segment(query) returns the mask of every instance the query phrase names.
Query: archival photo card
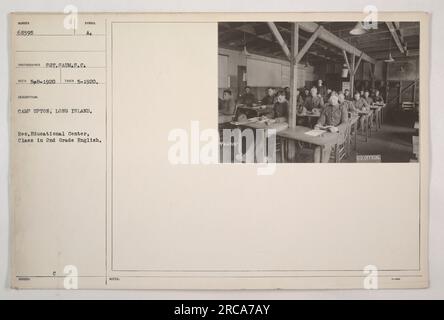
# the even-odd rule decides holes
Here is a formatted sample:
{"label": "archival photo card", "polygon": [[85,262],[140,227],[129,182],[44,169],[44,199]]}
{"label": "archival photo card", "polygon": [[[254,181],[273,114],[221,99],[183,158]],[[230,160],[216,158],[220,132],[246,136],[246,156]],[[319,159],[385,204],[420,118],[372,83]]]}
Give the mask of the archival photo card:
{"label": "archival photo card", "polygon": [[424,13],[339,13],[82,13],[68,9],[66,13],[11,13],[10,18],[10,204],[12,224],[11,287],[22,289],[335,289],[425,288],[429,285],[428,270],[429,107],[428,88],[429,16]]}

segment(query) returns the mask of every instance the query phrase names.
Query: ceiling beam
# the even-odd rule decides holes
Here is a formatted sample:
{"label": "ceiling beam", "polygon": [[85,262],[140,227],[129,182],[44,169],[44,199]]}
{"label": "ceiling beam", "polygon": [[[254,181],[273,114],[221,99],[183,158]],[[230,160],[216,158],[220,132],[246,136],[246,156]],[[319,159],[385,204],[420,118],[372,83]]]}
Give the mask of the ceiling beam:
{"label": "ceiling beam", "polygon": [[398,29],[395,24],[394,24],[391,22],[386,22],[386,24],[400,52],[404,54],[405,52],[405,48],[399,35],[398,34]]}
{"label": "ceiling beam", "polygon": [[[410,49],[412,50],[407,50],[407,55],[401,53],[397,51],[396,52],[392,52],[392,56],[395,60],[398,59],[403,58],[407,59],[410,57],[415,57],[419,56],[420,52],[420,50],[418,49]],[[378,60],[382,60],[387,59],[388,54],[386,50],[385,52],[382,52],[373,54],[374,58]]]}
{"label": "ceiling beam", "polygon": [[313,44],[314,42],[318,37],[321,32],[322,32],[323,28],[322,26],[319,26],[316,30],[307,41],[300,51],[298,53],[296,57],[295,58],[295,63],[298,63],[307,52]]}
{"label": "ceiling beam", "polygon": [[[320,39],[330,44],[346,51],[357,56],[361,56],[362,53],[362,59],[375,65],[376,60],[364,53],[360,50],[353,46],[349,43],[343,40],[327,30],[323,29],[319,35],[319,39]],[[300,28],[305,31],[311,33],[315,32],[319,25],[313,22],[300,22]]]}
{"label": "ceiling beam", "polygon": [[344,50],[341,52],[343,52],[344,58],[345,61],[348,69],[351,70],[352,70],[351,68],[347,54],[348,53]]}
{"label": "ceiling beam", "polygon": [[363,54],[362,52],[357,63],[354,70],[354,73],[356,73],[360,65],[363,55]]}
{"label": "ceiling beam", "polygon": [[[384,51],[389,51],[389,41],[393,41],[392,40],[391,36],[390,38],[385,40],[375,41],[363,43],[360,45],[355,44],[361,50],[367,52],[371,56],[371,52],[375,51],[386,50]],[[410,48],[414,49],[415,47],[418,48],[419,42],[418,40],[414,39],[413,39],[408,42]],[[399,51],[397,50],[393,50],[397,52]]]}
{"label": "ceiling beam", "polygon": [[281,47],[284,53],[290,61],[291,60],[292,60],[290,51],[276,26],[274,22],[267,22],[267,24],[269,27],[272,33]]}
{"label": "ceiling beam", "polygon": [[[247,35],[252,36],[256,39],[252,41],[247,39],[247,46],[249,51],[256,54],[272,57],[283,58],[288,57],[283,51],[282,47],[273,34],[270,28],[268,33],[261,32],[260,34],[250,28],[248,28],[241,24],[237,24],[230,29],[230,32],[236,32],[240,33],[242,32]],[[323,42],[313,41],[311,48],[305,53],[312,56],[335,63],[343,63],[338,60],[342,55],[342,50],[338,50],[335,46],[331,46]],[[235,40],[232,38],[221,39],[219,36],[220,45],[228,49],[236,50],[240,50],[240,48],[244,43],[244,39],[239,39]],[[289,48],[282,36],[282,32],[289,33],[292,31],[280,25],[274,24],[282,38],[286,47]],[[313,35],[313,32],[310,38],[305,36],[299,35],[299,39],[306,41],[301,50],[302,50]],[[315,46],[320,49],[325,50],[332,54],[326,55],[313,50]],[[223,23],[223,28],[229,28],[228,23]],[[224,32],[225,36],[229,32]],[[267,48],[272,50],[263,50]],[[238,36],[233,38],[236,38],[240,37]],[[318,30],[317,28],[314,32]]]}
{"label": "ceiling beam", "polygon": [[[329,51],[339,57],[342,55],[341,51],[337,51],[335,47],[333,46],[328,46],[324,44],[319,42],[316,42],[312,45],[317,46],[325,50]],[[290,30],[285,28],[286,27],[278,26],[278,28],[281,32],[290,33]],[[300,34],[300,39],[305,40],[303,41],[308,41],[309,38]]]}

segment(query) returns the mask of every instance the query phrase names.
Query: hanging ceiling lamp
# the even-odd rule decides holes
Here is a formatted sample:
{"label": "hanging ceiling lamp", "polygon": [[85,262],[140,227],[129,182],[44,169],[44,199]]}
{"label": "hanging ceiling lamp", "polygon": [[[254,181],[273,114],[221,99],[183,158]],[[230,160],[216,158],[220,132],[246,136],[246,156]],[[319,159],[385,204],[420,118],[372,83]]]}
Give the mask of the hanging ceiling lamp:
{"label": "hanging ceiling lamp", "polygon": [[250,56],[250,54],[247,50],[246,39],[245,31],[244,34],[244,41],[243,54],[246,56]]}
{"label": "hanging ceiling lamp", "polygon": [[362,23],[363,22],[358,22],[354,27],[349,33],[352,35],[361,35],[367,33],[367,30]]}
{"label": "hanging ceiling lamp", "polygon": [[343,66],[341,76],[343,78],[347,78],[348,76],[349,69],[348,68],[347,64],[343,64]]}

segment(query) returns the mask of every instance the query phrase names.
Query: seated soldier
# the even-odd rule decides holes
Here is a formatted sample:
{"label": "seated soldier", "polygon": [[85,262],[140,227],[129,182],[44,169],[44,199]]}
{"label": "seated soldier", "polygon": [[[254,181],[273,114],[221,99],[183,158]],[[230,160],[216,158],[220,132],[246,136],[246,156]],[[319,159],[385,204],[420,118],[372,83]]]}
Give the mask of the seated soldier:
{"label": "seated soldier", "polygon": [[297,100],[296,102],[297,108],[297,112],[301,112],[299,111],[303,108],[304,100],[305,100],[304,97],[303,89],[299,89],[297,90],[296,91]]}
{"label": "seated soldier", "polygon": [[356,114],[357,112],[352,101],[347,100],[344,93],[340,92],[338,95],[339,104],[342,106],[344,106],[348,111],[350,113]]}
{"label": "seated soldier", "polygon": [[288,101],[290,101],[290,87],[286,87],[284,89],[287,102]]}
{"label": "seated soldier", "polygon": [[247,106],[251,106],[256,102],[256,98],[255,97],[251,92],[251,89],[248,85],[246,88],[245,86],[245,90],[244,94],[241,95],[239,99],[239,104],[243,104]]}
{"label": "seated soldier", "polygon": [[304,87],[303,93],[302,97],[304,101],[310,94],[310,90],[309,89]]}
{"label": "seated soldier", "polygon": [[310,92],[310,96],[306,97],[303,106],[307,111],[313,111],[313,109],[322,109],[324,105],[324,103],[323,99],[319,94],[318,96],[317,88],[313,87]]}
{"label": "seated soldier", "polygon": [[318,83],[316,88],[319,95],[322,97],[323,101],[326,101],[327,93],[327,89],[325,85],[324,86],[323,81],[322,79],[318,79]]}
{"label": "seated soldier", "polygon": [[225,90],[224,90],[223,94],[222,111],[221,109],[222,114],[227,115],[233,115],[235,111],[235,107],[236,105],[234,99],[233,99],[231,90],[227,89]]}
{"label": "seated soldier", "polygon": [[369,90],[365,90],[364,94],[364,98],[366,102],[370,105],[374,104],[373,103],[373,99],[370,97],[370,93]]}
{"label": "seated soldier", "polygon": [[368,111],[370,110],[370,106],[364,98],[362,98],[359,92],[354,93],[354,97],[353,104],[356,110],[361,111]]}
{"label": "seated soldier", "polygon": [[330,98],[333,92],[333,90],[329,88],[327,88],[326,96],[325,100],[328,101]]}
{"label": "seated soldier", "polygon": [[[345,105],[341,105],[339,102],[339,98],[336,93],[332,93],[328,103],[326,104],[321,113],[321,115],[315,127],[317,129],[327,126],[330,126],[326,129],[331,132],[338,132],[343,134],[346,130],[348,122],[348,111]],[[331,145],[329,146],[324,146],[322,153],[322,162],[329,162],[331,151],[333,146]],[[320,162],[321,154],[321,147],[316,147],[314,151],[314,162]]]}
{"label": "seated soldier", "polygon": [[275,98],[274,89],[270,87],[267,89],[267,93],[265,97],[263,97],[261,101],[262,105],[272,106],[273,105],[275,101]]}
{"label": "seated soldier", "polygon": [[[365,99],[361,97],[359,92],[356,92],[354,95],[353,105],[356,111],[368,111],[370,110],[370,106]],[[363,128],[365,123],[366,115],[362,115],[360,118],[360,124],[361,128]]]}
{"label": "seated soldier", "polygon": [[384,103],[384,99],[383,98],[380,94],[380,91],[378,90],[376,90],[372,98],[375,103],[382,104]]}
{"label": "seated soldier", "polygon": [[272,118],[273,118],[278,122],[283,122],[288,121],[289,108],[289,104],[286,98],[286,96],[285,91],[281,90],[282,91],[279,91],[277,96],[277,100],[274,105],[273,110]]}

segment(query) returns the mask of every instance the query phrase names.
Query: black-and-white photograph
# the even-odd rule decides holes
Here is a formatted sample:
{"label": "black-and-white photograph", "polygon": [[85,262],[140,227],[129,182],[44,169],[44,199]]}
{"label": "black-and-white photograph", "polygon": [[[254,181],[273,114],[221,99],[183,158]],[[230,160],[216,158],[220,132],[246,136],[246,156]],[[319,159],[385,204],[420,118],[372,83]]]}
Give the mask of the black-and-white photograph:
{"label": "black-and-white photograph", "polygon": [[[379,162],[390,163],[419,161],[419,111],[420,107],[419,76],[420,22],[397,22],[385,21],[371,22],[352,21],[348,22],[218,22],[218,119],[220,139],[220,162],[295,162],[299,163],[354,162]],[[259,132],[264,139],[258,139]]]}

